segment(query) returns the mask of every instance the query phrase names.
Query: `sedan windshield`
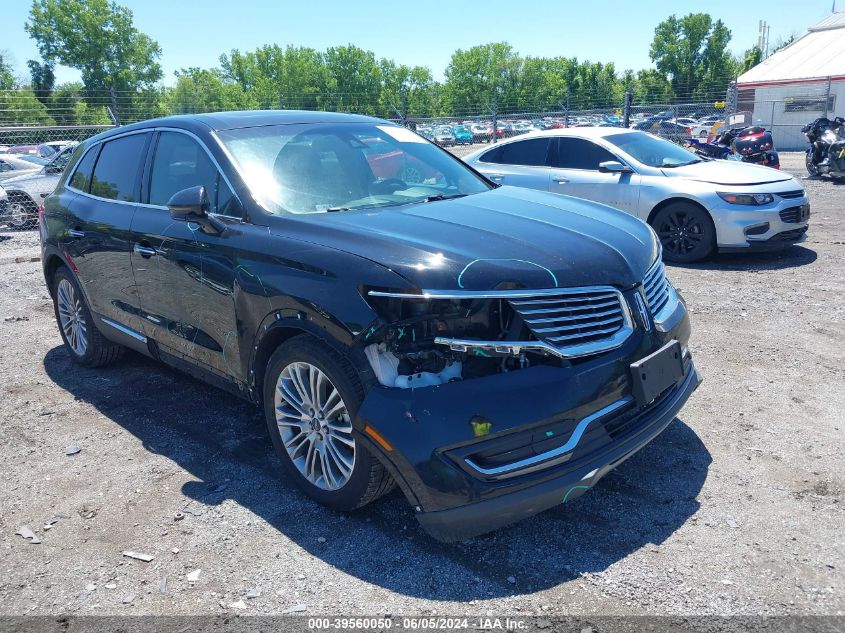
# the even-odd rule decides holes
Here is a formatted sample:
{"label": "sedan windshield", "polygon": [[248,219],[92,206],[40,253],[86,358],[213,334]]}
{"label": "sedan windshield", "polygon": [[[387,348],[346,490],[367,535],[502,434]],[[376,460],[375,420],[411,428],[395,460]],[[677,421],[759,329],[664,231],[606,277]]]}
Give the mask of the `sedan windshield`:
{"label": "sedan windshield", "polygon": [[491,185],[457,160],[426,140],[405,128],[390,124],[343,123],[339,124],[280,125],[219,131],[218,136],[230,152],[253,195],[269,212],[299,214],[341,211],[425,202],[474,194],[490,189]]}
{"label": "sedan windshield", "polygon": [[633,132],[610,135],[605,137],[606,141],[614,145],[641,163],[653,167],[677,167],[702,162],[697,156],[676,144],[671,142],[643,132]]}

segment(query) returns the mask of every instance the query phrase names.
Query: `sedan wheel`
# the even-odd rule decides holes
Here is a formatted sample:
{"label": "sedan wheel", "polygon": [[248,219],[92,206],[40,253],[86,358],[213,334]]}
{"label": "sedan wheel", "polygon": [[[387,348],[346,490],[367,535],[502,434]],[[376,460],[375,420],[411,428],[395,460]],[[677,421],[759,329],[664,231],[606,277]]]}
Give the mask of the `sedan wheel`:
{"label": "sedan wheel", "polygon": [[692,203],[679,202],[670,205],[659,211],[652,220],[652,225],[661,241],[665,260],[673,262],[686,263],[697,261],[710,255],[715,247],[715,231],[712,221],[706,211]]}
{"label": "sedan wheel", "polygon": [[356,443],[352,433],[352,426],[348,410],[338,390],[319,368],[307,362],[294,362],[284,368],[277,379],[274,403],[277,423],[282,441],[292,462],[303,477],[311,484],[323,490],[338,490],[346,484],[354,468],[356,452]]}

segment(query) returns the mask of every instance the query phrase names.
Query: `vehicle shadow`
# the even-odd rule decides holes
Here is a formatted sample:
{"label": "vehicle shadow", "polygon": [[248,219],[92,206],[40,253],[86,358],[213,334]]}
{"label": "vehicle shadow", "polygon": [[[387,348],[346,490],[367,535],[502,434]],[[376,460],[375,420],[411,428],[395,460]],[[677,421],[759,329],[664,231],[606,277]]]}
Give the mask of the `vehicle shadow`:
{"label": "vehicle shadow", "polygon": [[[697,497],[707,477],[711,456],[694,431],[677,418],[661,435],[578,499],[502,530],[457,544],[439,544],[420,529],[405,498],[397,491],[351,515],[337,514],[311,501],[283,474],[259,410],[246,402],[134,353],[112,367],[98,370],[79,368],[61,346],[47,352],[43,365],[53,382],[141,440],[146,450],[169,458],[196,479],[183,485],[186,512],[222,512],[214,507],[229,498],[249,510],[309,553],[341,571],[394,592],[435,600],[460,601],[515,595],[541,590],[589,573],[601,571],[639,549],[662,543],[699,510]],[[275,551],[284,551],[281,539]]]}
{"label": "vehicle shadow", "polygon": [[751,253],[717,253],[704,261],[687,264],[673,263],[667,262],[667,266],[695,270],[718,270],[741,271],[778,270],[804,266],[815,262],[818,256],[815,251],[800,245],[794,245],[779,251]]}

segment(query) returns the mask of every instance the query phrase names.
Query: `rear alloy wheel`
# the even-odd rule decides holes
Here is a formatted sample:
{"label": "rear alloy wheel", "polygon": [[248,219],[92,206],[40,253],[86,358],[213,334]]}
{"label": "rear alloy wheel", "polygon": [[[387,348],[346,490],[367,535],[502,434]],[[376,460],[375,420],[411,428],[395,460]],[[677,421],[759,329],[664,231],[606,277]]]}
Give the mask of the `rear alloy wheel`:
{"label": "rear alloy wheel", "polygon": [[394,482],[382,464],[362,443],[353,427],[352,422],[363,399],[364,390],[349,360],[325,344],[305,336],[297,336],[280,346],[270,359],[264,382],[264,407],[269,431],[277,452],[299,487],[317,501],[336,510],[349,511],[367,504],[392,489]]}
{"label": "rear alloy wheel", "polygon": [[689,263],[703,259],[709,256],[715,248],[715,229],[708,213],[696,204],[685,202],[675,202],[658,211],[651,223],[661,242],[663,249],[663,256],[666,261],[682,263]]}
{"label": "rear alloy wheel", "polygon": [[55,273],[53,283],[53,294],[55,314],[62,338],[69,353],[75,362],[87,367],[99,367],[110,363],[121,357],[125,348],[106,339],[97,328],[81,291],[76,280],[67,268],[61,266]]}

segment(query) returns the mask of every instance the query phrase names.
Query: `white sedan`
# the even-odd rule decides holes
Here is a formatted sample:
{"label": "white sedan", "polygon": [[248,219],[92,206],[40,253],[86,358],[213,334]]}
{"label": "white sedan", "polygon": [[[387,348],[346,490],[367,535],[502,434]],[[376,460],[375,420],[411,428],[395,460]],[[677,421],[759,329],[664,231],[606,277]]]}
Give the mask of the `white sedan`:
{"label": "white sedan", "polygon": [[650,224],[661,239],[666,261],[691,262],[705,258],[716,250],[740,252],[777,249],[806,240],[810,204],[801,184],[788,174],[771,168],[732,161],[706,161],[675,144],[643,132],[609,127],[558,129],[524,135],[468,154],[464,160],[496,183],[531,188],[578,197],[606,204],[637,216]]}

